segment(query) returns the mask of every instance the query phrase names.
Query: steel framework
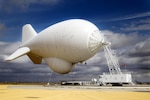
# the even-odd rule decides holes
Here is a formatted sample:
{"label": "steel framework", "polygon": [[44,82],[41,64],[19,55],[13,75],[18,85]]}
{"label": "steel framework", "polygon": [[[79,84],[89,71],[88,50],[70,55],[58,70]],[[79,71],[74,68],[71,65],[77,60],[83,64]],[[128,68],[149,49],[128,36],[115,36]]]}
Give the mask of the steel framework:
{"label": "steel framework", "polygon": [[120,66],[115,52],[112,51],[110,45],[104,45],[104,48],[103,46],[105,54],[108,66],[110,74],[122,74],[121,69],[120,71]]}

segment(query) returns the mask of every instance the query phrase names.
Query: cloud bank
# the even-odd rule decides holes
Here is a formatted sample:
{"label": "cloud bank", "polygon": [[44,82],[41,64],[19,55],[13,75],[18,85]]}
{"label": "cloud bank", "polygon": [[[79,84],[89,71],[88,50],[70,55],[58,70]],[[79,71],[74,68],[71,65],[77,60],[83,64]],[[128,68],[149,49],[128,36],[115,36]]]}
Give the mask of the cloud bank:
{"label": "cloud bank", "polygon": [[[27,56],[22,57],[15,60],[11,62],[4,62],[4,59],[18,48],[21,43],[20,42],[8,43],[4,42],[0,42],[0,49],[1,47],[0,54],[0,81],[48,81],[51,76],[51,81],[56,81],[72,79],[72,78],[76,80],[89,80],[94,77],[98,78],[98,75],[103,73],[104,72],[108,72],[108,69],[106,59],[104,55],[103,48],[93,57],[85,62],[87,62],[87,64],[86,65],[82,64],[77,64],[73,71],[67,75],[60,75],[56,73],[52,72],[52,70],[44,63],[40,65],[36,65],[31,62]],[[144,82],[149,81],[150,75],[149,73],[150,69],[150,47],[150,37],[145,36],[137,33],[126,34],[116,33],[106,30],[103,30],[102,33],[104,33],[108,41],[111,42],[111,47],[115,50],[116,50],[120,64],[127,64],[126,69],[131,72],[132,72],[134,80],[142,81]],[[124,70],[124,67],[121,66],[121,69]]]}

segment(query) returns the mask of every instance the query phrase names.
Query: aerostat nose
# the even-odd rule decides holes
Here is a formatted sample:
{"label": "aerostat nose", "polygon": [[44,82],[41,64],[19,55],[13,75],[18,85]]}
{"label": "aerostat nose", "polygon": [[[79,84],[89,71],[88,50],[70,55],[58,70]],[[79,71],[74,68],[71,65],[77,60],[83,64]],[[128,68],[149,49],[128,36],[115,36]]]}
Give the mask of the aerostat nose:
{"label": "aerostat nose", "polygon": [[89,51],[94,54],[98,51],[99,51],[100,47],[102,46],[104,42],[104,38],[102,34],[101,34],[99,30],[95,30],[97,31],[92,32],[89,37],[88,44]]}

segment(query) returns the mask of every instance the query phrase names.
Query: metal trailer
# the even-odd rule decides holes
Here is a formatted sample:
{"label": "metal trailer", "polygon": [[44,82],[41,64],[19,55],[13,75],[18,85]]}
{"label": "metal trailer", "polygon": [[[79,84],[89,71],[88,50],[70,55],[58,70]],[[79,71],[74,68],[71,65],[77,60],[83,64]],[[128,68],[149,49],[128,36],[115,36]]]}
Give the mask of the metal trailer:
{"label": "metal trailer", "polygon": [[103,73],[103,75],[99,75],[99,79],[98,82],[99,80],[99,85],[106,85],[111,84],[113,86],[122,86],[124,84],[133,84],[132,79],[132,77],[130,73],[115,74],[111,75],[113,74],[105,73]]}

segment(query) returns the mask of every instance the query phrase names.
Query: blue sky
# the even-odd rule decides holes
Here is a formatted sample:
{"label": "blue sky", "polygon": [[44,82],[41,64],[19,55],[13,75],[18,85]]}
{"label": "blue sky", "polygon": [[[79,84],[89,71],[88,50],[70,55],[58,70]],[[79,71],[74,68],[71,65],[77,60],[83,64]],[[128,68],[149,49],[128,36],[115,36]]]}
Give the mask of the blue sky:
{"label": "blue sky", "polygon": [[[51,71],[46,64],[38,65],[35,66],[26,56],[18,59],[18,60],[8,63],[4,63],[3,60],[17,49],[21,43],[22,27],[25,24],[30,23],[37,32],[41,31],[45,28],[51,25],[64,20],[75,18],[79,18],[88,20],[97,25],[100,30],[106,35],[108,40],[112,43],[112,48],[118,51],[119,59],[120,63],[126,63],[129,71],[133,72],[134,78],[140,81],[145,81],[150,80],[150,72],[149,74],[150,68],[150,0],[77,0],[73,1],[69,0],[1,0],[0,3],[0,64],[0,81],[14,80],[22,80],[21,76],[22,77],[27,77],[23,79],[25,79],[29,77],[34,77],[35,80],[42,80],[44,76],[46,81],[48,80],[48,76]],[[102,73],[104,71],[108,71],[105,59],[103,50],[100,50],[100,52],[88,61],[86,61],[90,64],[86,66],[82,65],[77,65],[75,69],[74,68],[74,73],[77,73],[76,79],[88,79]],[[63,77],[57,74],[52,77],[57,77],[57,79]],[[83,74],[90,77],[79,76]],[[81,74],[80,70],[84,70]],[[64,77],[70,77],[69,75]],[[31,78],[30,81],[33,79]]]}
{"label": "blue sky", "polygon": [[39,32],[43,29],[57,22],[68,19],[75,18],[80,18],[89,20],[96,24],[99,28],[103,30],[105,29],[119,32],[122,30],[118,29],[123,26],[125,24],[130,24],[131,19],[132,20],[136,20],[134,21],[148,17],[149,19],[150,11],[150,1],[148,0],[96,0],[78,0],[74,1],[66,0],[41,0],[40,2],[36,0],[18,0],[20,1],[14,0],[1,0],[0,3],[0,31],[1,37],[0,35],[0,40],[5,41],[14,41],[21,40],[21,29],[24,24],[28,23],[32,24],[36,31]]}

